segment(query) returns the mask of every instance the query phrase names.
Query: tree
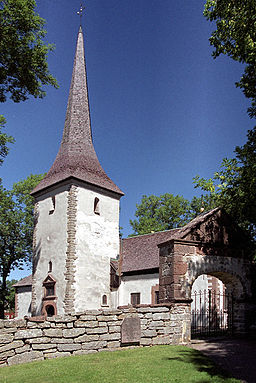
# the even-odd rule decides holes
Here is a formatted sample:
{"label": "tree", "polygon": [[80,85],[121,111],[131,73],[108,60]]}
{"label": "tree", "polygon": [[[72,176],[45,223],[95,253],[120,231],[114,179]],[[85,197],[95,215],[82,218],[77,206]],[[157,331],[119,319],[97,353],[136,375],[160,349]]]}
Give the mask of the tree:
{"label": "tree", "polygon": [[256,238],[256,127],[248,132],[246,144],[235,149],[236,158],[232,159],[224,159],[222,162],[220,171],[214,173],[214,176],[210,179],[205,179],[198,176],[194,178],[195,187],[200,189],[208,194],[208,198],[211,198],[215,205],[223,206],[228,213],[236,220],[239,225],[250,232],[252,237]]}
{"label": "tree", "polygon": [[12,286],[18,281],[13,279],[11,280],[7,280],[7,292],[6,297],[5,295],[6,301],[5,310],[9,310],[14,312],[15,310],[15,288]]}
{"label": "tree", "polygon": [[2,164],[4,159],[7,155],[9,151],[9,149],[7,145],[8,143],[12,143],[14,142],[14,138],[12,136],[8,136],[5,132],[4,134],[2,130],[4,127],[6,122],[5,118],[1,115],[0,116],[0,165]]}
{"label": "tree", "polygon": [[137,235],[149,233],[152,231],[160,231],[180,227],[187,223],[191,218],[191,209],[189,201],[178,195],[177,196],[167,193],[159,196],[151,195],[149,196],[143,195],[140,204],[136,204],[136,209],[135,216],[139,219],[129,220],[133,230],[133,235]]}
{"label": "tree", "polygon": [[0,184],[0,275],[1,279],[0,284],[0,318],[4,318],[4,308],[6,304],[6,297],[8,293],[7,282],[7,277],[14,268],[23,269],[24,264],[29,264],[31,259],[32,249],[33,223],[33,199],[29,194],[36,185],[40,182],[44,175],[30,175],[28,178],[13,185],[13,189],[9,191],[5,189]]}
{"label": "tree", "polygon": [[48,52],[53,50],[53,45],[47,44],[43,41],[46,34],[44,27],[45,21],[35,11],[36,4],[35,0],[0,0],[0,98],[0,102],[4,102],[9,96],[14,102],[18,102],[26,100],[30,94],[35,97],[41,97],[45,96],[45,92],[42,87],[44,85],[53,85],[56,89],[57,85],[56,79],[50,73],[48,68],[47,59]]}
{"label": "tree", "polygon": [[255,0],[207,0],[204,9],[204,15],[208,20],[216,22],[216,29],[212,34],[209,40],[211,45],[214,46],[215,50],[212,55],[215,58],[222,54],[230,56],[234,60],[246,64],[244,72],[240,80],[236,84],[237,87],[241,88],[245,96],[251,100],[251,106],[248,110],[249,115],[252,119],[256,117],[256,30],[255,26],[256,22],[256,4]]}

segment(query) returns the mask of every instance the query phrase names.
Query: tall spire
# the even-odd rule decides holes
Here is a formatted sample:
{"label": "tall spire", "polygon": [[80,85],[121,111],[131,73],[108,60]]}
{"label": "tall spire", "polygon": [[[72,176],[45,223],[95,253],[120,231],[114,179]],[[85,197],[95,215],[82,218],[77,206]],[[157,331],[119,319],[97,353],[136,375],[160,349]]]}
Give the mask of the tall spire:
{"label": "tall spire", "polygon": [[90,115],[88,95],[83,35],[81,26],[80,25],[78,36],[71,83],[69,94],[65,123],[61,145],[56,158],[51,168],[45,177],[33,191],[32,194],[37,193],[47,188],[70,178],[75,178],[111,191],[123,195],[123,193],[106,174],[99,163],[92,141]]}

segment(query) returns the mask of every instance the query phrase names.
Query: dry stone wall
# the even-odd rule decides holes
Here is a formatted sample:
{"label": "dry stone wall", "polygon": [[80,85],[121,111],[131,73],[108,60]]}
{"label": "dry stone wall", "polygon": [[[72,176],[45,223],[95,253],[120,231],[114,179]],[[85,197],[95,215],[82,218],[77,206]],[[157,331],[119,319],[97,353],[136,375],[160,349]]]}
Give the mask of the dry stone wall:
{"label": "dry stone wall", "polygon": [[[0,320],[0,366],[11,365],[33,361],[72,355],[91,353],[106,350],[116,350],[129,345],[148,346],[162,344],[176,344],[190,342],[190,311],[188,306],[184,304],[145,306],[136,308],[126,307],[116,310],[92,310],[74,314],[49,318],[38,317],[15,320]],[[135,318],[137,330],[134,331],[132,319],[127,322],[127,318]],[[129,339],[129,343],[121,343],[125,339]],[[141,324],[138,332],[138,320]],[[131,323],[131,329],[126,323]]]}

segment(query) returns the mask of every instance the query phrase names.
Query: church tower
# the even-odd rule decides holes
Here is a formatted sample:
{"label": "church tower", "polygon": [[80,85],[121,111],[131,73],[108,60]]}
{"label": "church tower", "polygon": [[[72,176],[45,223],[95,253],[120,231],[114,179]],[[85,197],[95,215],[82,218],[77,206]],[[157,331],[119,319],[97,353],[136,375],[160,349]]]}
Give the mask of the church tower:
{"label": "church tower", "polygon": [[35,197],[35,217],[33,267],[32,298],[32,315],[39,315],[43,314],[52,315],[83,311],[87,309],[97,309],[103,306],[112,307],[110,287],[110,258],[117,258],[119,251],[119,201],[123,193],[106,174],[99,163],[92,141],[84,49],[82,28],[80,27],[78,36],[64,129],[61,145],[55,161],[47,174],[31,194]]}

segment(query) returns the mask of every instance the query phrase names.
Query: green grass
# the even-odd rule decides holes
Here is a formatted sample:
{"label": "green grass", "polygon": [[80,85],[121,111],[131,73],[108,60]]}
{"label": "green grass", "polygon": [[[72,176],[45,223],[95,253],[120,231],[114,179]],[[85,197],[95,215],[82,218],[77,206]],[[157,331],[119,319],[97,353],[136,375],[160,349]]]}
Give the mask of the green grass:
{"label": "green grass", "polygon": [[48,360],[9,367],[4,367],[0,369],[0,382],[5,383],[116,383],[193,383],[205,383],[209,382],[220,383],[236,383],[240,381],[229,377],[225,374],[204,356],[198,351],[182,346],[155,346],[149,348],[129,349],[112,352],[102,352],[93,354]]}

